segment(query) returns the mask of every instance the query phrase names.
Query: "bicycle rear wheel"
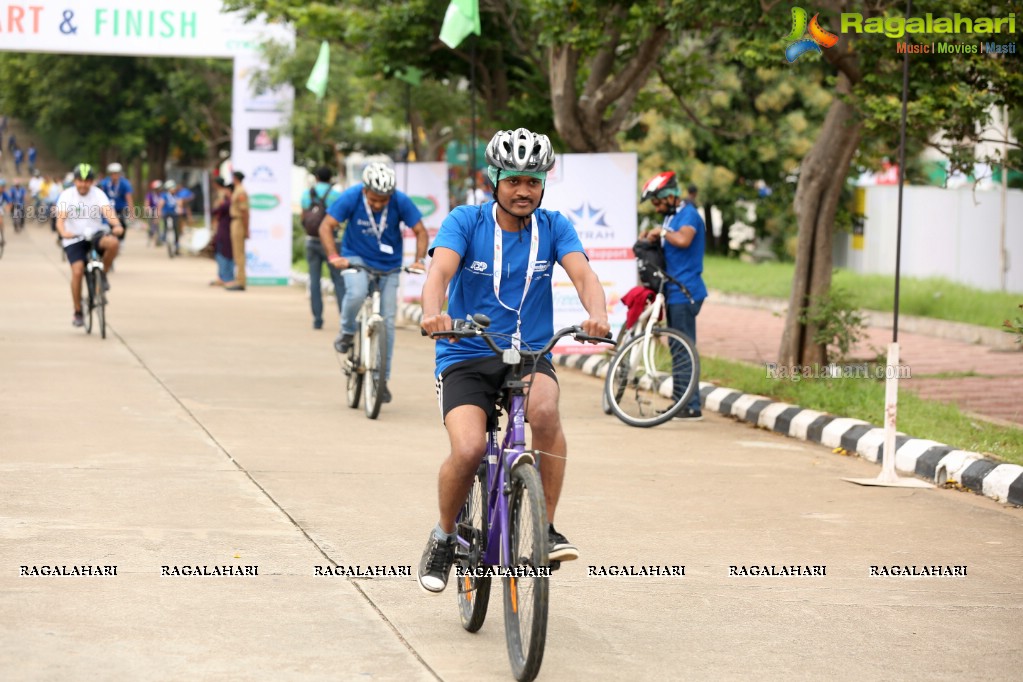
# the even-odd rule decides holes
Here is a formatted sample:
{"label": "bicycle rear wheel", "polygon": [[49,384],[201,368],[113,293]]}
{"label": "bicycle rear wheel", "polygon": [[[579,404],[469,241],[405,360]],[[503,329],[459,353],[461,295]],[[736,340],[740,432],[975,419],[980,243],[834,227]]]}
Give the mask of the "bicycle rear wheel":
{"label": "bicycle rear wheel", "polygon": [[100,269],[95,269],[92,274],[93,276],[93,297],[101,339],[106,339],[105,305],[106,301],[105,273]]}
{"label": "bicycle rear wheel", "polygon": [[383,390],[385,382],[387,366],[387,334],[384,320],[376,320],[369,331],[369,341],[365,356],[366,371],[365,376],[365,402],[364,406],[366,414],[369,419],[377,419],[383,402]]}
{"label": "bicycle rear wheel", "polygon": [[346,386],[347,404],[351,409],[358,408],[363,387],[364,376],[361,365],[362,360],[361,331],[357,329],[352,341],[352,347],[344,358],[343,365],[346,376]]}
{"label": "bicycle rear wheel", "polygon": [[482,559],[486,549],[487,520],[488,506],[487,465],[483,460],[477,470],[471,489],[459,515],[456,529],[459,537],[469,543],[468,549],[460,546],[456,549],[456,566],[464,575],[458,576],[456,572],[458,605],[463,628],[469,632],[476,632],[482,627],[487,613],[491,586],[491,577],[476,577],[471,574],[480,569],[485,569]]}
{"label": "bicycle rear wheel", "polygon": [[516,680],[533,680],[539,672],[544,652],[547,620],[549,580],[546,576],[539,576],[537,569],[548,569],[548,555],[547,524],[545,500],[538,471],[533,466],[524,464],[513,469],[510,476],[509,510],[508,517],[511,555],[508,559],[506,569],[530,574],[503,578],[505,634],[511,667]]}
{"label": "bicycle rear wheel", "polygon": [[2,235],[0,235],[0,258],[2,258],[5,246],[5,241]]}
{"label": "bicycle rear wheel", "polygon": [[604,392],[614,414],[627,424],[637,427],[651,427],[668,421],[683,409],[697,388],[699,372],[699,359],[693,343],[687,336],[671,328],[657,327],[652,329],[650,335],[640,335],[626,342],[611,361],[606,379]]}

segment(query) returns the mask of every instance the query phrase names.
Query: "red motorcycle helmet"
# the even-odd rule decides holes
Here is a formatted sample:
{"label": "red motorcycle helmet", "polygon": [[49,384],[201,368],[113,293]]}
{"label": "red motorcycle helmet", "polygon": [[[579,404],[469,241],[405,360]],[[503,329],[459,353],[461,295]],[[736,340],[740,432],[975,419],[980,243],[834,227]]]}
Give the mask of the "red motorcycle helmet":
{"label": "red motorcycle helmet", "polygon": [[676,176],[673,171],[665,171],[656,175],[646,182],[642,189],[641,202],[643,202],[654,197],[661,198],[671,195],[679,195],[680,191]]}

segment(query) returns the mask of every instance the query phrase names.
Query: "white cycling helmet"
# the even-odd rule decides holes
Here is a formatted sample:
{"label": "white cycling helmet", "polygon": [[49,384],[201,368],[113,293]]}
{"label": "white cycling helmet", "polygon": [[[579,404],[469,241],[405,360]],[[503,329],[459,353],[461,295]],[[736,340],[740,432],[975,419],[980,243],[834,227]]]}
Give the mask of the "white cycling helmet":
{"label": "white cycling helmet", "polygon": [[364,170],[362,176],[363,184],[370,190],[378,194],[385,195],[390,195],[395,191],[396,185],[396,175],[393,169],[386,164],[381,162],[371,162]]}
{"label": "white cycling helmet", "polygon": [[107,173],[122,173],[123,169],[120,163],[115,162],[109,164],[106,169]]}
{"label": "white cycling helmet", "polygon": [[546,172],[554,166],[555,156],[549,138],[545,135],[534,133],[523,127],[513,131],[509,130],[497,132],[487,145],[485,156],[486,162],[497,169],[505,171]]}

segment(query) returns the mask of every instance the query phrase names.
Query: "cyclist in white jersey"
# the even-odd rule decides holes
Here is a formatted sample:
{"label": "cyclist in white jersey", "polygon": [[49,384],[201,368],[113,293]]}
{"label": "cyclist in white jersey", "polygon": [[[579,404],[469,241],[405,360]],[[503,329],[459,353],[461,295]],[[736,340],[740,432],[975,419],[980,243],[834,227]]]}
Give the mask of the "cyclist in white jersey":
{"label": "cyclist in white jersey", "polygon": [[[84,319],[81,308],[81,290],[86,261],[93,243],[102,257],[106,272],[110,274],[112,264],[118,252],[119,242],[117,237],[124,233],[124,227],[105,193],[94,186],[95,172],[91,165],[82,163],[76,166],[72,173],[74,185],[63,191],[57,201],[57,231],[61,238],[71,270],[71,292],[74,308],[73,326],[84,326]],[[103,222],[104,217],[112,228],[113,234],[109,232]]]}

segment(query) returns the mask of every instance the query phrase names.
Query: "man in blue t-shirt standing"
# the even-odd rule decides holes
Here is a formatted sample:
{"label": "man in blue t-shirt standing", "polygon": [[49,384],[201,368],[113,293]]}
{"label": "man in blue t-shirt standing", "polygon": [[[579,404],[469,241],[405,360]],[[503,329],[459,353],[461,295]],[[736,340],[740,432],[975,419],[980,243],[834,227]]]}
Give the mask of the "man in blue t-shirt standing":
{"label": "man in blue t-shirt standing", "polygon": [[114,162],[107,165],[107,176],[98,183],[98,187],[109,197],[120,220],[125,229],[119,237],[123,241],[127,234],[127,228],[130,224],[134,212],[133,195],[133,188],[130,182],[122,176],[123,170],[121,164]]}
{"label": "man in blue t-shirt standing", "polygon": [[[692,300],[674,283],[668,282],[665,289],[669,326],[682,332],[697,344],[696,318],[707,295],[707,290],[702,277],[706,230],[704,222],[694,204],[681,198],[679,186],[674,171],[665,171],[651,178],[643,187],[641,202],[649,199],[655,210],[664,216],[662,227],[650,230],[639,238],[651,241],[663,240],[667,273],[687,288]],[[702,419],[699,391],[695,390],[688,405],[676,415],[677,419],[697,421]],[[699,375],[695,378],[698,387]]]}
{"label": "man in blue t-shirt standing", "polygon": [[[330,265],[342,271],[354,263],[385,272],[401,268],[403,239],[400,224],[410,226],[416,237],[416,257],[411,269],[424,271],[428,236],[419,210],[407,195],[397,190],[395,171],[385,163],[373,162],[366,167],[362,175],[363,182],[348,189],[331,205],[320,227],[320,239]],[[362,270],[343,273],[344,295],[342,304],[340,332],[334,343],[337,352],[344,354],[350,349],[356,330],[356,317],[369,292],[369,276]],[[386,382],[393,365],[394,325],[397,308],[397,298],[400,272],[394,272],[380,279],[381,309],[387,329],[387,374],[381,393],[383,402],[389,402],[391,397]],[[338,227],[348,222],[342,239],[340,256],[337,251],[333,236]]]}
{"label": "man in blue t-shirt standing", "polygon": [[[566,270],[589,317],[580,324],[588,335],[603,337],[610,332],[604,291],[587,258],[574,227],[562,214],[540,209],[547,174],[556,160],[548,136],[522,129],[497,132],[486,148],[488,174],[494,189],[494,199],[479,206],[457,206],[443,222],[431,249],[432,265],[422,293],[423,316],[421,326],[428,333],[451,330],[452,320],[483,312],[492,320],[487,330],[519,340],[521,347],[539,349],[554,336],[552,271],[556,262]],[[481,338],[462,338],[456,344],[443,339],[436,343],[436,373],[438,397],[451,449],[438,474],[439,521],[430,534],[419,565],[418,577],[421,588],[434,593],[445,590],[454,554],[455,522],[486,449],[486,428],[508,368],[497,358]],[[531,381],[527,411],[532,449],[544,453],[540,468],[547,508],[549,560],[559,562],[578,558],[578,549],[552,526],[565,474],[567,447],[558,409],[560,391],[552,362],[545,357],[527,381]],[[449,307],[443,312],[446,292]]]}
{"label": "man in blue t-shirt standing", "polygon": [[[311,311],[313,316],[313,328],[318,330],[323,327],[323,307],[321,281],[322,270],[327,261],[327,254],[319,236],[306,235],[305,250],[308,267]],[[326,217],[326,210],[340,198],[341,194],[331,186],[331,170],[325,166],[315,170],[316,184],[302,195],[301,202],[304,224],[306,212],[313,209],[313,200],[315,196],[319,208],[313,222],[321,216]],[[340,316],[345,288],[340,271],[327,264],[327,271],[334,285],[336,299]],[[335,252],[340,252],[341,247],[335,232],[330,238],[335,245]]]}

